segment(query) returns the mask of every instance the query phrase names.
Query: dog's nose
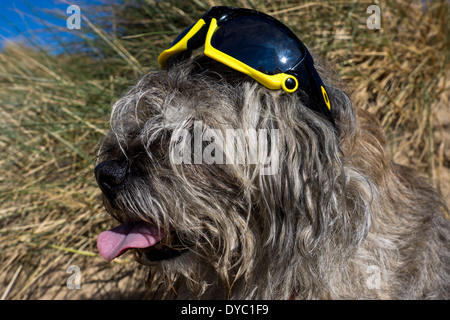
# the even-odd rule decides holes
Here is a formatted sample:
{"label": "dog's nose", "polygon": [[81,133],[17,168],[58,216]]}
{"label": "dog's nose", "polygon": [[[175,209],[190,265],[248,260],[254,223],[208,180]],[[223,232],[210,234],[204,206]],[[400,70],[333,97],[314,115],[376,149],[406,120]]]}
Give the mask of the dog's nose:
{"label": "dog's nose", "polygon": [[100,187],[104,192],[109,193],[115,188],[123,184],[126,178],[127,174],[127,165],[126,161],[120,160],[110,160],[99,163],[94,169],[96,180]]}

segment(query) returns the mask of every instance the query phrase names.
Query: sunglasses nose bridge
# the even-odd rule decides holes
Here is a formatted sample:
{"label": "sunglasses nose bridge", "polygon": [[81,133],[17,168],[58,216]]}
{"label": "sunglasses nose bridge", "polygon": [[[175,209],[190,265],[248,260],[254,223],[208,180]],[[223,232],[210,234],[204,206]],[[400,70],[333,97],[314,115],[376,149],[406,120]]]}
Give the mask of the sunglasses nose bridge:
{"label": "sunglasses nose bridge", "polygon": [[186,33],[179,40],[172,44],[172,46],[161,53],[158,58],[158,62],[162,68],[166,63],[169,58],[182,52],[188,50],[188,43],[193,37],[199,33],[206,23],[202,17],[191,27],[182,32],[181,34]]}

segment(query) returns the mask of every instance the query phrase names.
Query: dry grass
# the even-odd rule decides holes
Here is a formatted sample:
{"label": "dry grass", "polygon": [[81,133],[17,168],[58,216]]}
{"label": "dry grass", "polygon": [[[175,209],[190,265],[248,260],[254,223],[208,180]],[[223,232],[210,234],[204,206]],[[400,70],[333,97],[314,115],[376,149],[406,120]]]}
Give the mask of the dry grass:
{"label": "dry grass", "polygon": [[[448,1],[432,1],[425,10],[420,1],[375,1],[381,8],[382,25],[380,30],[370,30],[366,28],[367,8],[373,2],[341,1],[304,2],[300,1],[197,1],[191,2],[174,1],[168,2],[149,1],[136,8],[133,1],[126,1],[127,5],[117,5],[83,10],[82,31],[94,35],[69,44],[66,52],[58,56],[49,55],[45,50],[10,44],[0,53],[0,148],[2,156],[0,162],[0,295],[3,299],[104,298],[134,298],[142,296],[141,282],[145,275],[128,253],[118,261],[110,263],[97,256],[96,234],[113,224],[102,207],[99,192],[92,173],[96,142],[107,130],[109,106],[137,77],[156,66],[156,56],[182,28],[193,22],[211,5],[230,4],[257,9],[271,14],[291,26],[311,49],[330,60],[335,67],[354,102],[376,114],[386,130],[393,158],[401,163],[412,165],[431,178],[433,183],[448,197],[450,193],[450,114],[448,18]],[[68,265],[79,265],[82,276],[82,290],[67,290]],[[95,11],[115,13],[107,19],[94,15]]]}

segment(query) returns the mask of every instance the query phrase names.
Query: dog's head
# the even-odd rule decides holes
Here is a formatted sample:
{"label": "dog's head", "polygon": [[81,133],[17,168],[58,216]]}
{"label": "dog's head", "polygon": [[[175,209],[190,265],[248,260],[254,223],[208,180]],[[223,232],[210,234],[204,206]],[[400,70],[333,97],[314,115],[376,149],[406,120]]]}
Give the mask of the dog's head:
{"label": "dog's head", "polygon": [[354,111],[346,95],[326,81],[331,103],[336,106],[335,119],[336,126],[308,105],[312,100],[301,89],[295,94],[267,89],[250,78],[205,57],[201,57],[145,75],[133,88],[114,104],[110,123],[111,131],[101,142],[95,174],[98,183],[103,192],[104,204],[110,214],[122,224],[118,228],[101,233],[97,242],[101,255],[110,261],[128,249],[134,249],[140,262],[163,268],[166,275],[178,273],[198,284],[207,270],[213,270],[226,288],[237,287],[240,279],[251,283],[251,277],[259,277],[260,284],[271,274],[267,270],[289,269],[295,266],[292,259],[315,259],[319,247],[333,243],[342,224],[351,221],[339,217],[343,204],[357,206],[356,195],[353,203],[342,199],[343,179],[342,147],[353,137]]}

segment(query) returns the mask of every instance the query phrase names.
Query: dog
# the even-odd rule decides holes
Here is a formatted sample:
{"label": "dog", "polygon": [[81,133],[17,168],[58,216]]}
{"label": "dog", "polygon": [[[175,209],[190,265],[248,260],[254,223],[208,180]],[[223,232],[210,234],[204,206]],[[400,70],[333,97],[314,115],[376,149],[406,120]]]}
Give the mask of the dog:
{"label": "dog", "polygon": [[[327,63],[314,56],[316,67],[324,82],[330,102],[334,106],[333,123],[308,105],[314,103],[301,88],[298,95],[269,89],[253,79],[206,56],[200,55],[174,63],[170,67],[150,72],[113,105],[109,132],[99,144],[95,177],[102,191],[105,208],[121,225],[98,236],[98,249],[104,258],[111,260],[128,250],[133,250],[137,261],[148,266],[148,298],[170,299],[450,299],[450,223],[444,216],[448,210],[443,200],[427,181],[412,169],[392,162],[388,155],[383,131],[374,116],[352,104],[348,96],[340,87]],[[227,131],[245,133],[242,140],[225,141]],[[244,154],[239,161],[216,161],[220,159],[237,159],[237,153]],[[252,153],[257,160],[264,158],[268,161],[250,161]],[[207,157],[195,159],[199,154]]]}

